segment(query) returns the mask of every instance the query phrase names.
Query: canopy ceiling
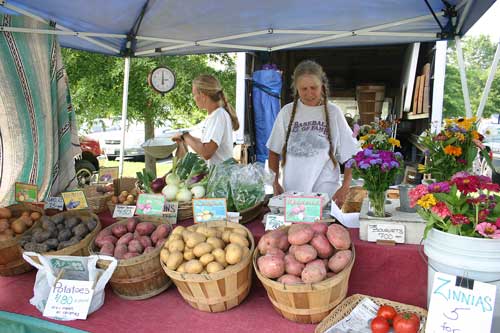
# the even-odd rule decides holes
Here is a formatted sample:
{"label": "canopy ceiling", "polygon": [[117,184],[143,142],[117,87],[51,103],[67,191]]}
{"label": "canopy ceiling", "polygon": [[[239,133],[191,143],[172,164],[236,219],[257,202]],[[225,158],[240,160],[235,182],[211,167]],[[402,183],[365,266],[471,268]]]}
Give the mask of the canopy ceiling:
{"label": "canopy ceiling", "polygon": [[[281,1],[271,0],[91,0],[0,0],[0,11],[16,14],[22,14],[52,22],[53,30],[37,31],[41,33],[59,33],[61,46],[112,55],[153,56],[159,54],[186,54],[243,51],[276,51],[282,49],[332,47],[388,44],[431,41],[453,38],[455,34],[462,36],[496,0],[416,0],[410,1],[402,0],[285,0]],[[24,27],[6,27],[0,25],[0,31],[15,31],[34,32]]]}

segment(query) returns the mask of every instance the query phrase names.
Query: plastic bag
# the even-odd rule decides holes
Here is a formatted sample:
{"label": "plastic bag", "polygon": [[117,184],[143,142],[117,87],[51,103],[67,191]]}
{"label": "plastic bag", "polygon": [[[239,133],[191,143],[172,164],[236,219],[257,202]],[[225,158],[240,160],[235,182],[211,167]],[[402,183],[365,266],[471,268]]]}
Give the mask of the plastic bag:
{"label": "plastic bag", "polygon": [[218,165],[216,165],[210,169],[207,185],[206,198],[226,198],[227,207],[228,211],[233,211],[235,210],[232,198],[230,184],[231,174],[239,169],[240,165],[236,164],[232,158]]}
{"label": "plastic bag", "polygon": [[240,212],[256,205],[264,200],[265,196],[265,185],[271,185],[273,180],[274,176],[270,173],[259,163],[253,163],[255,164],[242,165],[231,173],[230,184],[232,198],[236,211]]}
{"label": "plastic bag", "polygon": [[[34,286],[34,296],[30,299],[30,303],[36,307],[42,313],[43,313],[51,288],[54,284],[61,269],[64,269],[63,279],[74,280],[93,281],[97,278],[91,303],[88,313],[89,314],[97,310],[103,305],[105,293],[104,291],[106,284],[111,277],[117,265],[117,260],[113,257],[102,255],[92,255],[87,257],[75,256],[46,256],[33,252],[24,252],[23,257],[27,262],[38,269]],[[105,270],[97,268],[96,265],[98,259],[111,262]],[[38,263],[32,259],[37,257],[40,263]],[[62,318],[53,318],[60,320]]]}

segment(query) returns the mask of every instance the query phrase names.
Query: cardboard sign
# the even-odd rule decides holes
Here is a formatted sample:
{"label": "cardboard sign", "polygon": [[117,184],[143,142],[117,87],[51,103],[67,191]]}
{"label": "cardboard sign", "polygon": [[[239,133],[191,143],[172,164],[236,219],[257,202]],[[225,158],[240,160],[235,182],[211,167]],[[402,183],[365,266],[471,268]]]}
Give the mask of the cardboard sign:
{"label": "cardboard sign", "polygon": [[285,222],[289,223],[300,222],[314,222],[322,218],[322,206],[321,197],[289,196],[291,197],[285,197]]}
{"label": "cardboard sign", "polygon": [[371,242],[382,241],[392,241],[396,243],[405,243],[405,226],[398,224],[378,224],[368,224],[367,233],[367,240]]}
{"label": "cardboard sign", "polygon": [[227,213],[226,198],[212,198],[210,199],[193,199],[192,203],[193,205],[193,209],[194,223],[201,223],[213,221],[226,221],[227,217]]}
{"label": "cardboard sign", "polygon": [[278,229],[280,227],[284,225],[285,225],[285,219],[283,215],[281,215],[267,214],[266,216],[265,231]]}
{"label": "cardboard sign", "polygon": [[496,292],[496,286],[492,284],[483,283],[479,281],[437,272],[435,272],[433,282],[426,327],[426,332],[462,332],[489,333],[491,329]]}
{"label": "cardboard sign", "polygon": [[37,202],[38,200],[38,190],[37,185],[33,184],[22,183],[16,182],[15,185],[15,200],[18,202]]}
{"label": "cardboard sign", "polygon": [[67,210],[75,210],[88,208],[88,204],[85,195],[83,191],[75,191],[71,192],[62,192],[61,194],[63,199]]}
{"label": "cardboard sign", "polygon": [[113,212],[113,218],[122,217],[133,217],[136,209],[136,206],[130,205],[116,205]]}
{"label": "cardboard sign", "polygon": [[56,209],[62,211],[64,208],[64,201],[62,197],[47,197],[44,207],[44,209]]}
{"label": "cardboard sign", "polygon": [[48,298],[43,314],[43,316],[65,320],[82,319],[86,319],[93,295],[93,281],[68,280],[60,279],[59,278],[51,289]]}
{"label": "cardboard sign", "polygon": [[136,207],[136,215],[143,215],[162,216],[165,202],[165,197],[160,194],[140,194],[137,199]]}
{"label": "cardboard sign", "polygon": [[178,202],[165,202],[163,214],[163,216],[167,218],[168,222],[171,224],[176,224],[177,222],[178,208]]}
{"label": "cardboard sign", "polygon": [[100,183],[109,183],[113,181],[114,179],[118,179],[119,172],[119,168],[117,167],[101,167],[99,170],[97,182]]}

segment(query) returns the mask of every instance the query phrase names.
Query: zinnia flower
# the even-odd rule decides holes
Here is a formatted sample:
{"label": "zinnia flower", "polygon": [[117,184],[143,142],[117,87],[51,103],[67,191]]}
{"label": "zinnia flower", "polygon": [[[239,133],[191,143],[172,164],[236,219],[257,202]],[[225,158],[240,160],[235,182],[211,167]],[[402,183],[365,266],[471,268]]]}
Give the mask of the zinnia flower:
{"label": "zinnia flower", "polygon": [[444,149],[445,154],[459,157],[462,153],[462,151],[461,147],[449,145],[447,145]]}
{"label": "zinnia flower", "polygon": [[425,209],[428,209],[436,205],[437,204],[437,200],[430,192],[419,199],[417,202],[418,205]]}
{"label": "zinnia flower", "polygon": [[437,182],[439,183],[435,183],[428,185],[428,191],[432,193],[447,193],[450,191],[450,187],[448,183],[449,182]]}
{"label": "zinnia flower", "polygon": [[479,223],[476,227],[476,231],[480,234],[485,237],[493,238],[495,239],[500,238],[500,231],[497,227],[496,225],[486,222],[481,222],[483,223]]}
{"label": "zinnia flower", "polygon": [[395,146],[400,147],[400,141],[394,138],[389,138],[388,141],[391,145]]}
{"label": "zinnia flower", "polygon": [[429,192],[426,185],[420,184],[414,188],[409,191],[408,194],[410,201],[410,206],[414,208],[418,200]]}
{"label": "zinnia flower", "polygon": [[444,218],[451,215],[451,213],[447,206],[444,202],[438,202],[436,205],[431,208],[431,211],[435,214],[442,218]]}
{"label": "zinnia flower", "polygon": [[460,214],[455,214],[451,216],[451,220],[452,224],[457,225],[466,224],[470,224],[470,221],[468,217],[464,215]]}

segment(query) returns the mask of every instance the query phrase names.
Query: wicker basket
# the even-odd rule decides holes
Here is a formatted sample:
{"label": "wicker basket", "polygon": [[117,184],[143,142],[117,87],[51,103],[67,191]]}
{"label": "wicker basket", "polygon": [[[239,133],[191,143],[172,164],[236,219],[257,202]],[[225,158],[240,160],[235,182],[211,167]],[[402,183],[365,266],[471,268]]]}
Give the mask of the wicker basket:
{"label": "wicker basket", "polygon": [[[391,301],[382,298],[378,298],[360,294],[356,294],[347,298],[341,303],[325,318],[321,322],[315,329],[315,333],[324,333],[332,326],[347,316],[356,306],[360,302],[366,297],[370,298],[375,304],[380,305],[384,304],[389,305],[395,308],[397,312],[411,312],[416,314],[420,319],[423,324],[422,327],[425,327],[425,323],[427,316],[427,311],[419,307]],[[422,333],[426,330],[423,328],[418,332]]]}
{"label": "wicker basket", "polygon": [[177,221],[182,221],[188,219],[192,219],[193,217],[193,208],[192,201],[188,201],[186,202],[179,202],[178,206],[178,210]]}
{"label": "wicker basket", "polygon": [[[5,276],[18,275],[29,271],[34,268],[24,260],[22,256],[23,251],[18,242],[22,234],[8,240],[0,241],[0,275]],[[26,203],[18,204],[7,207],[12,213],[12,220],[20,217],[22,212],[26,210],[40,212],[43,216],[43,209],[34,205]]]}
{"label": "wicker basket", "polygon": [[331,310],[343,300],[347,296],[349,278],[355,259],[355,251],[353,246],[350,246],[353,254],[351,261],[342,271],[332,277],[316,283],[310,284],[287,285],[265,277],[258,271],[257,260],[260,255],[259,251],[255,250],[253,256],[253,264],[257,276],[267,291],[268,297],[276,311],[289,320],[301,323],[318,323],[329,314]]}
{"label": "wicker basket", "polygon": [[[115,179],[113,182],[114,194],[115,196],[119,196],[119,195],[122,191],[126,191],[130,193],[135,194],[137,197],[137,189],[136,185],[137,181],[137,178],[128,177],[124,177],[124,178]],[[106,203],[111,215],[114,213],[114,209],[116,205],[110,200],[109,199]]]}
{"label": "wicker basket", "polygon": [[240,222],[241,224],[245,224],[249,222],[251,222],[259,217],[262,212],[263,202],[260,202],[255,205],[240,212],[241,219]]}
{"label": "wicker basket", "polygon": [[111,198],[112,194],[104,194],[97,191],[97,185],[91,185],[83,188],[82,190],[84,193],[87,200],[88,207],[96,214],[100,213],[108,209],[106,204]]}
{"label": "wicker basket", "polygon": [[162,262],[161,264],[166,274],[170,277],[177,287],[181,295],[192,307],[201,311],[210,312],[220,312],[228,310],[240,304],[246,297],[249,293],[252,281],[252,277],[251,254],[255,246],[253,236],[249,230],[240,224],[219,221],[217,222],[207,222],[207,226],[218,227],[237,228],[244,229],[247,233],[247,237],[250,241],[250,251],[238,264],[229,266],[225,269],[216,273],[206,274],[195,274],[181,273],[168,269]]}
{"label": "wicker basket", "polygon": [[[164,291],[171,285],[171,281],[164,273],[160,264],[160,252],[164,245],[156,247],[154,251],[135,257],[128,259],[118,260],[118,264],[110,280],[110,284],[115,294],[122,298],[130,300],[141,300],[149,298],[159,294]],[[95,244],[95,236],[88,248],[90,253],[94,254],[99,252]],[[143,218],[140,222],[151,222],[156,225],[165,224],[153,219]],[[105,229],[110,229],[117,224],[127,224],[128,219],[122,219]],[[98,261],[97,265],[101,268],[107,268],[110,262]]]}
{"label": "wicker basket", "polygon": [[[78,243],[74,245],[69,246],[60,250],[41,253],[44,255],[50,255],[55,256],[59,255],[63,256],[88,256],[89,252],[88,247],[91,242],[96,236],[101,229],[101,224],[99,219],[97,215],[87,210],[80,210],[76,211],[66,211],[55,215],[64,215],[65,218],[74,216],[77,217],[93,217],[97,222],[97,226]],[[38,262],[37,257],[32,259]]]}

